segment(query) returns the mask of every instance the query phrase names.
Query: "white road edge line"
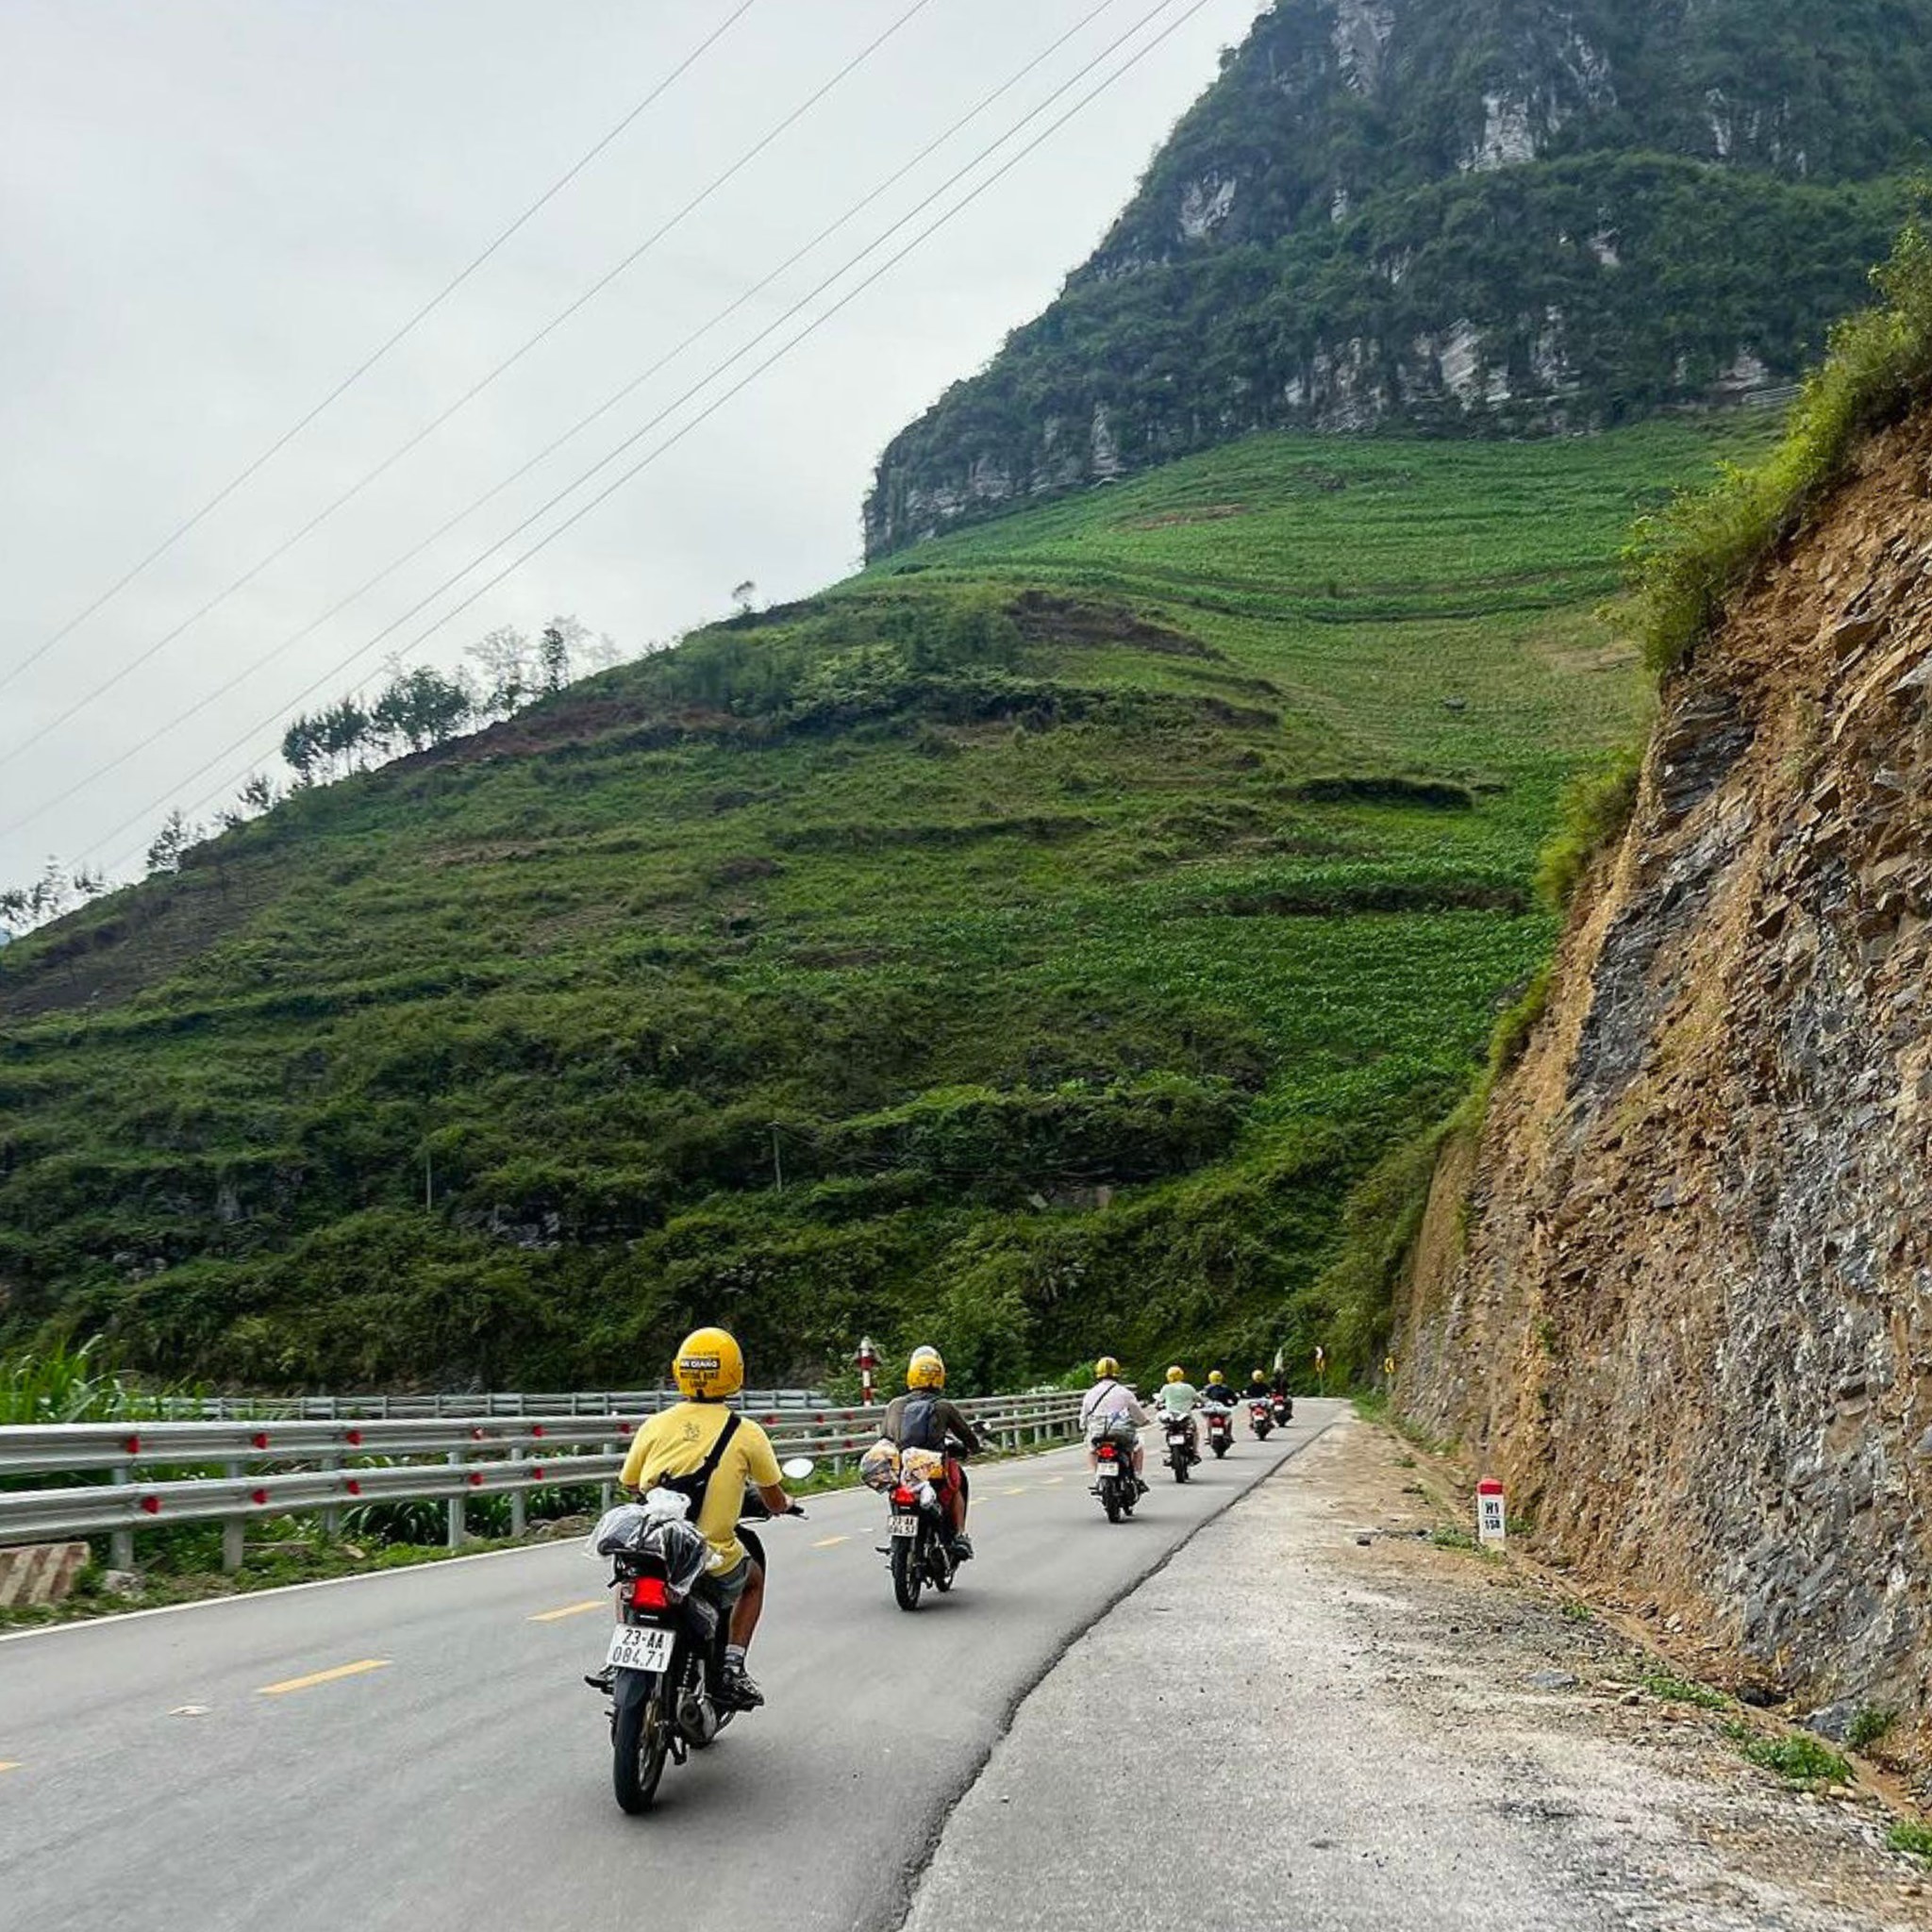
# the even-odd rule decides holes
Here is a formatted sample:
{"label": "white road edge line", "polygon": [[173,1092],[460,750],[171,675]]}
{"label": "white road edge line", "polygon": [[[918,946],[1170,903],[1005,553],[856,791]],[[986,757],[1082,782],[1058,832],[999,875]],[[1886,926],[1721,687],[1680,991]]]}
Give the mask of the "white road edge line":
{"label": "white road edge line", "polygon": [[185,1611],[207,1610],[295,1593],[416,1574],[425,1570],[440,1570],[478,1562],[527,1556],[573,1548],[575,1539],[437,1559],[428,1562],[319,1579],[175,1604],[154,1607],[0,1634],[0,1644],[54,1637]]}

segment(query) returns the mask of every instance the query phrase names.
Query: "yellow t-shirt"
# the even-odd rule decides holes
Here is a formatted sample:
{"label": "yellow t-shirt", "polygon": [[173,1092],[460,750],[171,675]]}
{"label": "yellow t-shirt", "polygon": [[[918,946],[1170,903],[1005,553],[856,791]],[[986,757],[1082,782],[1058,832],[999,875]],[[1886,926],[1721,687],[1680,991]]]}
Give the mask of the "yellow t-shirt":
{"label": "yellow t-shirt", "polygon": [[[711,1546],[710,1571],[720,1574],[735,1567],[746,1553],[735,1531],[746,1483],[758,1488],[778,1486],[782,1479],[773,1446],[760,1425],[742,1416],[693,1521]],[[636,1432],[619,1479],[625,1487],[647,1491],[664,1477],[694,1474],[703,1465],[732,1410],[725,1404],[683,1402],[650,1418]]]}

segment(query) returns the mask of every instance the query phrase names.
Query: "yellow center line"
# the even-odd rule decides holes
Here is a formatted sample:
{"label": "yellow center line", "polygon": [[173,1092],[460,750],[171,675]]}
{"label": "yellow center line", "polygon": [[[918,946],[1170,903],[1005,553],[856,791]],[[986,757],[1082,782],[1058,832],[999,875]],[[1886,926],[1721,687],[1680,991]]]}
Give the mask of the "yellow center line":
{"label": "yellow center line", "polygon": [[596,1599],[587,1600],[530,1616],[525,1621],[545,1623],[566,1619],[607,1607],[609,1600],[607,1596]]}
{"label": "yellow center line", "polygon": [[1066,1479],[1063,1474],[1058,1474],[1041,1480],[1040,1487],[1050,1487],[1063,1483]]}
{"label": "yellow center line", "polygon": [[811,1546],[816,1549],[826,1549],[834,1547],[851,1540],[850,1535],[835,1535],[815,1541]]}
{"label": "yellow center line", "polygon": [[0,1774],[17,1771],[24,1766],[18,1761],[0,1761]]}
{"label": "yellow center line", "polygon": [[1001,1493],[1008,1496],[1019,1495],[1026,1493],[1026,1486],[1006,1488]]}
{"label": "yellow center line", "polygon": [[390,1659],[368,1658],[258,1688],[257,1695],[281,1695],[388,1667]]}

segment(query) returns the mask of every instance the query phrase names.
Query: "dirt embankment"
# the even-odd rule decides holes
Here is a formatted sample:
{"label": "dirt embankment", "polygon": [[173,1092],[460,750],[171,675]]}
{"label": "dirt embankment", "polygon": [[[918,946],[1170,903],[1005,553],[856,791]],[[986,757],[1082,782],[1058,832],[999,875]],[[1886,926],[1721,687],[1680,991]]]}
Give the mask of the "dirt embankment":
{"label": "dirt embankment", "polygon": [[1923,1748],[1932,1699],[1932,1466],[1913,1454],[1932,1417],[1932,422],[1920,418],[1876,440],[1825,513],[1774,560],[1696,662],[1669,685],[1629,834],[1600,865],[1562,949],[1548,1014],[1495,1098],[1480,1148],[1455,1150],[1440,1174],[1402,1324],[1398,1404],[1414,1424],[1470,1445],[1511,1485],[1511,1511],[1534,1519],[1539,1550],[1617,1593],[1705,1664],[1841,1730],[1859,1711],[1899,1711]]}

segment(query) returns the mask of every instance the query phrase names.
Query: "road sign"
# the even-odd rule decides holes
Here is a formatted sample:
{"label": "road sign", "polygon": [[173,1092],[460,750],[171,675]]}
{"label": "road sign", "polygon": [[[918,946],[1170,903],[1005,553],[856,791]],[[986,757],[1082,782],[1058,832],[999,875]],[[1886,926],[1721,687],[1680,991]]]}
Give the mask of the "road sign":
{"label": "road sign", "polygon": [[1503,1483],[1493,1478],[1484,1478],[1477,1485],[1477,1532],[1479,1541],[1485,1544],[1499,1544],[1505,1543],[1507,1532],[1506,1499]]}

